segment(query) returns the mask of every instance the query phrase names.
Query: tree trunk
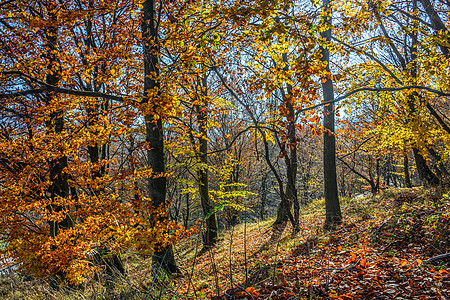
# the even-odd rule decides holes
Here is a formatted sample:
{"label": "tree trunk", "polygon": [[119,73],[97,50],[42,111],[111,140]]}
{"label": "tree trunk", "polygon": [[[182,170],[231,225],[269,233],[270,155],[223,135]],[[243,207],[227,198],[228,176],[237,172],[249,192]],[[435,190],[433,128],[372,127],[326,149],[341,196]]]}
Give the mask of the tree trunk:
{"label": "tree trunk", "polygon": [[[110,251],[106,246],[98,250],[97,257],[97,262],[106,266],[106,274],[112,276],[118,272],[124,275],[125,271],[123,262],[120,256],[114,253],[110,253]],[[94,167],[92,175],[93,179],[97,179],[103,177],[106,173],[105,165],[99,166],[100,161],[106,159],[106,150],[107,148],[106,143],[102,145],[95,143],[94,145],[90,145],[87,147],[90,160]],[[90,13],[86,22],[86,28],[85,49],[87,53],[96,48],[93,38],[92,29],[92,23],[93,1],[89,1],[89,7]],[[102,112],[101,105],[96,102],[86,104],[86,109],[88,121],[87,122],[87,127],[90,127],[99,121],[99,116]],[[92,84],[82,84],[84,90],[96,92],[100,91],[101,87],[100,85],[95,84],[97,78],[95,76]],[[82,59],[82,63],[86,69],[89,69],[89,64],[86,59]],[[108,100],[104,100],[105,102],[103,109],[104,111],[108,111]],[[94,76],[98,75],[98,66],[94,66]],[[104,189],[102,189],[98,192],[104,193]],[[92,194],[96,194],[95,190]]]}
{"label": "tree trunk", "polygon": [[203,241],[204,251],[214,246],[217,242],[218,230],[216,215],[213,204],[211,202],[209,195],[207,157],[207,148],[208,144],[207,131],[207,109],[206,105],[207,87],[207,80],[206,76],[203,76],[201,81],[201,95],[200,104],[196,105],[198,126],[201,135],[199,138],[199,154],[201,166],[198,172],[199,187],[199,191],[201,202],[206,224],[206,231],[204,235]]}
{"label": "tree trunk", "polygon": [[300,208],[298,199],[298,195],[296,186],[297,168],[298,164],[297,159],[297,144],[295,124],[295,115],[293,106],[291,102],[292,92],[292,88],[290,87],[288,88],[289,94],[288,104],[289,114],[288,121],[289,119],[288,136],[289,143],[288,147],[290,150],[290,162],[287,167],[287,176],[286,195],[289,200],[293,202],[294,213],[293,232],[296,233],[299,231],[299,224]]}
{"label": "tree trunk", "polygon": [[[444,32],[443,33],[448,31],[445,25],[435,10],[430,0],[420,0],[431,22],[432,26],[436,33],[440,32]],[[440,44],[439,45],[441,51],[446,58],[450,58],[450,55],[449,48],[445,45],[448,40],[449,39],[444,39],[444,43]]]}
{"label": "tree trunk", "polygon": [[[296,184],[297,169],[298,165],[297,158],[297,143],[295,123],[295,118],[296,118],[294,110],[292,94],[292,86],[288,83],[286,86],[287,93],[286,94],[282,88],[283,102],[288,110],[287,121],[288,119],[287,134],[287,138],[288,144],[284,146],[284,151],[286,151],[285,158],[284,156],[286,167],[286,175],[287,179],[285,201],[281,201],[278,210],[276,223],[280,224],[290,219],[291,212],[290,211],[293,204],[294,208],[294,214],[292,222],[293,232],[296,233],[299,231],[299,205]],[[282,58],[285,65],[284,70],[288,72],[289,66],[287,53],[283,53]]]}
{"label": "tree trunk", "polygon": [[[341,223],[341,213],[338,195],[336,172],[336,151],[334,131],[335,121],[334,104],[324,105],[324,126],[325,130],[324,137],[324,152],[323,156],[324,164],[324,188],[326,211],[326,218],[324,226],[325,229],[330,229]],[[332,19],[331,14],[332,8],[329,0],[322,0],[322,3],[327,16],[324,21],[330,28],[323,32],[321,32],[321,35],[328,43],[331,39],[331,29]],[[322,83],[324,103],[326,102],[334,100],[333,80],[327,75],[326,80]],[[326,45],[321,47],[322,56],[321,60],[326,63],[326,70],[327,74],[330,74],[330,59],[329,50]]]}
{"label": "tree trunk", "polygon": [[[166,184],[164,154],[164,146],[162,121],[157,113],[159,90],[160,86],[159,79],[159,57],[158,34],[155,5],[155,0],[146,0],[143,5],[142,37],[144,61],[144,81],[143,102],[150,105],[150,109],[145,110],[144,117],[146,128],[147,155],[148,165],[153,171],[153,175],[147,179],[147,187],[148,195],[152,200],[155,207],[165,207],[166,203]],[[172,246],[170,245],[162,249],[156,250],[153,256],[153,266],[157,268],[160,266],[168,273],[178,273],[179,271],[174,258]],[[153,99],[149,99],[149,95],[152,95]]]}
{"label": "tree trunk", "polygon": [[277,217],[273,225],[274,226],[280,225],[287,222],[289,220],[293,224],[295,224],[294,217],[292,216],[291,209],[292,204],[284,193],[280,195],[281,197],[281,202],[278,208],[277,213]]}
{"label": "tree trunk", "polygon": [[[421,180],[424,184],[435,185],[439,184],[440,180],[429,168],[425,159],[420,152],[416,144],[412,147],[417,169]],[[411,53],[410,57],[412,65],[411,69],[410,67],[411,78],[415,80],[417,77],[417,43],[418,45],[417,36],[417,32],[413,32],[411,36],[412,38]],[[408,122],[415,117],[416,111],[416,101],[421,96],[416,92],[412,92],[408,97],[409,114],[408,118]],[[432,9],[431,4],[428,0],[421,1],[426,9]],[[418,11],[417,4],[417,0],[413,0],[413,9],[415,12]],[[414,23],[416,28],[418,27],[417,22]],[[429,18],[432,18],[431,14]]]}
{"label": "tree trunk", "polygon": [[184,217],[183,218],[184,227],[187,228],[188,228],[189,223],[190,211],[190,198],[189,194],[186,194],[185,197],[186,209],[186,213]]}
{"label": "tree trunk", "polygon": [[440,178],[448,176],[449,174],[443,163],[442,157],[441,157],[439,153],[430,146],[431,147],[427,147],[427,150],[429,154],[433,157],[435,161],[434,166],[435,169],[437,174]]}
{"label": "tree trunk", "polygon": [[439,178],[432,172],[428,166],[424,157],[420,154],[419,150],[415,147],[413,147],[413,151],[415,159],[417,169],[421,180],[424,184],[433,185],[438,185],[440,182]]}
{"label": "tree trunk", "polygon": [[[114,276],[118,271],[121,275],[125,273],[125,269],[121,256],[115,253],[111,253],[107,246],[102,248],[98,250],[98,257],[97,261],[106,267],[105,272],[110,276]],[[105,145],[100,146],[96,143],[95,145],[91,145],[87,147],[91,163],[94,167],[92,176],[94,180],[103,177],[105,174],[106,170],[103,166],[99,168],[98,165],[105,154],[104,152],[106,149]],[[99,111],[100,107],[96,104],[93,108],[89,106],[87,110],[88,114],[88,126],[94,124],[98,121]],[[97,192],[104,193],[104,189],[102,189]]]}
{"label": "tree trunk", "polygon": [[260,219],[263,220],[264,220],[266,216],[265,205],[266,207],[267,195],[267,179],[268,175],[269,174],[265,173],[262,178],[260,192],[261,203],[260,212]]}
{"label": "tree trunk", "polygon": [[410,178],[409,167],[408,153],[407,153],[406,149],[404,150],[403,159],[404,174],[405,180],[405,184],[407,188],[411,188],[412,186]]}
{"label": "tree trunk", "polygon": [[[48,162],[49,166],[49,173],[51,185],[49,189],[51,200],[51,204],[47,207],[50,212],[61,212],[64,208],[63,206],[54,204],[54,199],[58,197],[65,198],[69,196],[70,190],[68,182],[68,175],[64,170],[68,165],[68,159],[65,155],[61,157],[53,159]],[[47,52],[45,55],[48,62],[46,78],[46,83],[55,86],[59,85],[60,77],[60,70],[57,55],[58,32],[57,23],[57,16],[54,12],[54,9],[50,3],[48,9],[50,11],[49,15],[50,25],[45,35],[47,44]],[[46,128],[48,132],[58,134],[64,132],[64,110],[58,109],[50,114],[50,120],[46,122]],[[73,227],[73,222],[68,213],[61,222],[49,221],[50,232],[49,233],[53,239],[58,235],[59,231]],[[56,96],[54,92],[47,92],[43,98],[47,105],[52,106]],[[60,280],[64,280],[65,274],[63,270],[56,273]],[[52,245],[52,251],[57,249],[57,245]],[[58,149],[55,151],[63,151]]]}

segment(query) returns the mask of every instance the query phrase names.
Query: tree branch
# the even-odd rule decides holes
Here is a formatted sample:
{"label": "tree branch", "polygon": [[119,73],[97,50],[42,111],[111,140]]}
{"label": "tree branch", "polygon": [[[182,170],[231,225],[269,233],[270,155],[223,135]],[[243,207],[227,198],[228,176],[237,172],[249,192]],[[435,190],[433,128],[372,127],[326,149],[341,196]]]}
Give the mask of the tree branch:
{"label": "tree branch", "polygon": [[5,0],[7,1],[0,2],[0,7],[2,7],[2,6],[13,2],[17,0]]}
{"label": "tree branch", "polygon": [[434,108],[433,108],[428,102],[426,106],[430,113],[435,117],[438,122],[446,132],[450,134],[450,129],[449,127],[438,114]]}
{"label": "tree branch", "polygon": [[425,21],[420,18],[409,13],[394,5],[391,5],[391,7],[392,7],[399,12],[407,17],[420,22],[425,25],[429,27],[433,28],[433,25]]}
{"label": "tree branch", "polygon": [[333,100],[321,103],[301,109],[296,112],[297,117],[301,112],[302,112],[314,109],[318,107],[319,107],[341,101],[356,93],[364,91],[382,92],[386,92],[399,91],[413,89],[419,89],[427,91],[433,93],[437,94],[439,96],[450,96],[450,93],[447,93],[433,89],[428,87],[420,86],[402,86],[404,87],[392,88],[377,88],[365,87],[357,89],[345,94],[342,96],[338,97]]}
{"label": "tree branch", "polygon": [[62,88],[49,84],[29,75],[19,71],[9,71],[1,73],[4,75],[16,75],[20,77],[26,78],[33,82],[38,83],[46,88],[34,89],[21,92],[4,93],[0,94],[0,99],[8,98],[45,93],[50,91],[63,94],[79,96],[101,98],[122,102],[129,100],[135,103],[140,103],[140,101],[134,100],[131,96],[121,95],[113,95],[99,92],[74,90],[70,89]]}
{"label": "tree branch", "polygon": [[248,104],[245,103],[234,91],[234,90],[229,87],[221,73],[217,69],[217,67],[210,68],[216,73],[220,80],[222,84],[235,100],[241,104],[246,109],[250,116],[254,124],[261,135],[263,139],[265,153],[264,157],[265,157],[266,162],[274,175],[278,183],[282,201],[286,198],[284,190],[283,182],[281,178],[276,169],[272,163],[270,159],[270,153],[267,138],[264,131],[258,126],[258,122],[252,112]]}
{"label": "tree branch", "polygon": [[447,254],[443,254],[435,256],[424,261],[424,263],[427,263],[432,264],[436,262],[436,261],[443,260],[447,260],[448,263],[450,260],[450,253],[445,253]]}
{"label": "tree branch", "polygon": [[361,173],[356,170],[356,169],[352,167],[344,160],[339,157],[336,158],[340,161],[351,171],[365,180],[372,186],[373,182],[368,178]]}
{"label": "tree branch", "polygon": [[344,158],[357,152],[362,146],[373,138],[373,136],[369,137],[360,144],[352,151],[340,157],[339,159],[344,159]]}
{"label": "tree branch", "polygon": [[332,39],[357,52],[357,53],[360,52],[377,63],[396,81],[400,84],[403,84],[402,80],[399,79],[387,66],[378,59],[369,53],[363,50],[357,49],[353,46],[338,39],[334,37],[332,37]]}
{"label": "tree branch", "polygon": [[406,63],[404,57],[402,56],[389,35],[382,21],[380,14],[375,6],[375,4],[372,4],[371,7],[376,18],[384,35],[388,40],[388,44],[389,46],[395,54],[397,58],[403,69],[407,68],[406,67]]}

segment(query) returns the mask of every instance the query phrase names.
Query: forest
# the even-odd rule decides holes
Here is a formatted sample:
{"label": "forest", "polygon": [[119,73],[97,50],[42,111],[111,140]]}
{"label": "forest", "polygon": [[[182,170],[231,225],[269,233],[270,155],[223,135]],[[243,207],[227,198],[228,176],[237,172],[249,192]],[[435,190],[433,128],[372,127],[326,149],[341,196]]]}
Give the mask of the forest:
{"label": "forest", "polygon": [[450,299],[450,0],[212,0],[0,0],[0,299]]}

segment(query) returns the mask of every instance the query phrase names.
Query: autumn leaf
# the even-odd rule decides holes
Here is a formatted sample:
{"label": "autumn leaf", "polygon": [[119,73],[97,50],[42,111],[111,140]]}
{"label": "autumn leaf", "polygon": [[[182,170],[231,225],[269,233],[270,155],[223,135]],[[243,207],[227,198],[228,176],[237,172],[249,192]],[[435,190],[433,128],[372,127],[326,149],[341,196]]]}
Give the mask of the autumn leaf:
{"label": "autumn leaf", "polygon": [[364,258],[362,259],[361,259],[360,263],[361,267],[365,268],[367,264],[367,260]]}

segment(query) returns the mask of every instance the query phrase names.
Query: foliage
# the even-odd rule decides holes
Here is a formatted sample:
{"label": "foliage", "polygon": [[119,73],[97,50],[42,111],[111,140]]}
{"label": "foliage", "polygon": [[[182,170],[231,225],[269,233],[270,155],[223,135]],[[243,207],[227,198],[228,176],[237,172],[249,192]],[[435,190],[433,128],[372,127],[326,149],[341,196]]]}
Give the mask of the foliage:
{"label": "foliage", "polygon": [[[369,186],[374,195],[389,187],[445,184],[450,175],[449,70],[450,66],[449,7],[446,1],[410,0],[404,2],[333,0],[334,26],[326,25],[331,13],[315,1],[186,1],[76,0],[0,1],[0,252],[24,272],[40,278],[59,278],[74,286],[88,282],[101,272],[111,273],[111,265],[137,253],[145,257],[176,241],[181,232],[180,220],[186,227],[218,216],[227,226],[267,216],[267,207],[285,206],[283,227],[289,214],[295,230],[302,229],[303,241],[291,254],[286,248],[297,242],[275,231],[273,236],[257,225],[232,228],[223,236],[231,240],[205,252],[197,265],[206,269],[192,291],[191,281],[183,281],[179,288],[188,296],[221,297],[225,290],[237,297],[263,298],[274,293],[281,299],[296,293],[305,297],[371,297],[378,292],[395,297],[399,286],[413,297],[439,295],[447,269],[431,269],[416,260],[449,250],[445,237],[448,233],[448,198],[435,194],[418,196],[416,191],[361,201],[376,210],[354,215],[360,204],[350,199],[346,208],[351,217],[330,237],[321,233],[317,222],[324,219],[305,208],[301,218],[297,190],[305,201],[322,196],[321,184],[330,174],[321,175],[323,158],[316,149],[324,147],[316,136],[324,134],[320,84],[333,81],[339,96],[334,100],[342,116],[337,130],[340,194],[351,197]],[[228,253],[228,266],[214,260],[215,250],[222,259]],[[334,32],[330,42],[321,37],[328,29]],[[327,62],[321,51],[329,50],[332,59]],[[434,285],[419,282],[421,278],[436,280]],[[380,289],[392,276],[391,289]],[[152,152],[161,151],[157,162],[152,161]],[[385,220],[382,208],[393,214]],[[207,269],[207,258],[213,266],[211,275]],[[232,270],[239,263],[246,265],[242,270]],[[143,24],[144,11],[152,15]],[[154,162],[162,166],[160,170],[150,168]],[[165,186],[159,194],[155,182]],[[144,32],[151,23],[155,32]],[[194,265],[197,254],[189,253]],[[155,277],[163,285],[169,280]],[[427,284],[431,294],[422,292]],[[166,180],[170,187],[166,198]],[[412,283],[402,279],[411,276]]]}
{"label": "foliage", "polygon": [[[116,282],[109,295],[134,295],[138,300],[142,296],[163,294],[168,297],[206,298],[225,299],[226,294],[245,297],[250,293],[254,299],[266,299],[271,295],[280,299],[292,296],[302,299],[316,298],[321,299],[375,299],[400,294],[405,298],[434,297],[441,300],[449,288],[448,276],[449,268],[444,261],[435,265],[426,263],[426,259],[448,249],[448,213],[449,199],[438,191],[417,189],[398,189],[385,192],[375,198],[369,197],[341,201],[346,218],[342,227],[332,234],[322,232],[323,200],[313,202],[306,208],[301,218],[302,229],[298,237],[292,237],[286,232],[281,236],[271,236],[270,221],[239,225],[223,233],[221,240],[211,253],[198,254],[198,241],[200,237],[195,234],[181,241],[178,247],[179,263],[190,272],[168,280],[161,278],[154,283],[151,278],[144,280],[150,272],[147,261],[138,255],[129,255],[130,274],[126,280]],[[52,295],[57,296],[54,291],[47,290],[42,282],[25,282],[19,277],[11,281],[4,281],[1,286],[7,298],[13,298],[13,293],[20,294],[19,298],[31,297],[38,299]],[[101,287],[87,285],[85,291],[71,291],[64,295],[69,299],[78,299],[85,296],[95,297],[107,294]],[[243,259],[246,251],[248,260]],[[9,289],[11,283],[15,290]]]}

